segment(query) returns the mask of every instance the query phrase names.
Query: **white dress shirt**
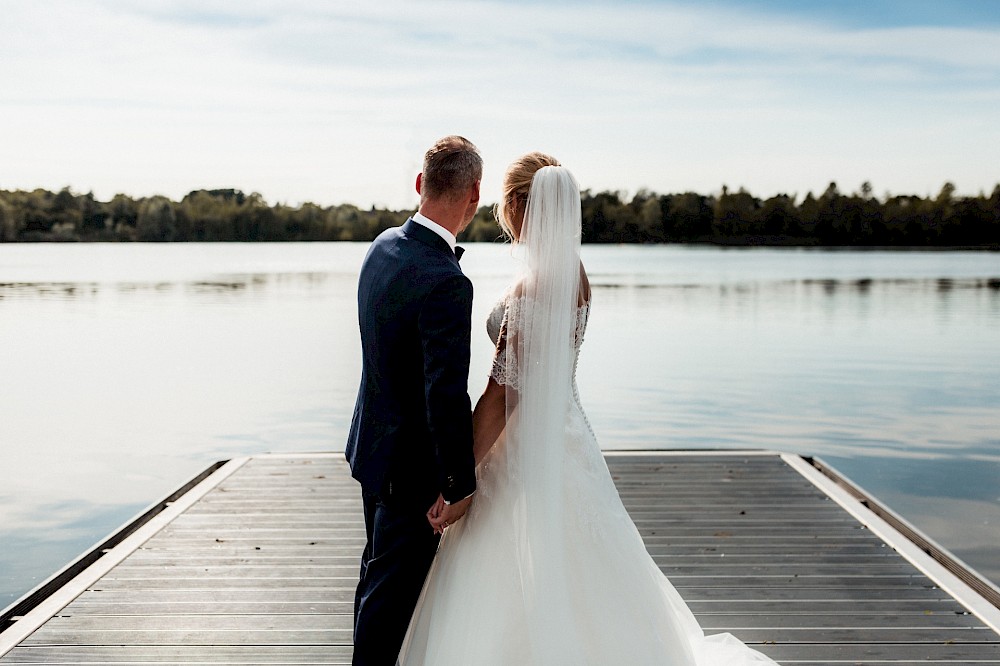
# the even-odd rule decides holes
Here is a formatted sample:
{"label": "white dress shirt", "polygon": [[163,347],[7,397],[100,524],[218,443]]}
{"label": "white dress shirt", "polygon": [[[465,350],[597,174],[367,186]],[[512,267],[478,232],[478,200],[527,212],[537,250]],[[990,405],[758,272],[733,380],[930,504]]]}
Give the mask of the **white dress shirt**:
{"label": "white dress shirt", "polygon": [[453,253],[456,247],[457,241],[456,237],[447,229],[417,211],[410,217],[417,223],[433,231],[447,242]]}

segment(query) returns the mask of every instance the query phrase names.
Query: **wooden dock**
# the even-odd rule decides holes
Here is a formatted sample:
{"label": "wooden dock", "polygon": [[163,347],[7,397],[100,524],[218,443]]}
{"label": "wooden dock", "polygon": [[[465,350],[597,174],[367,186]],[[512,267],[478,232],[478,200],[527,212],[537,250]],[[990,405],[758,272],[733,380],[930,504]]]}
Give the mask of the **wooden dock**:
{"label": "wooden dock", "polygon": [[[168,663],[173,664],[350,664],[352,603],[364,533],[358,488],[340,454],[258,455],[224,463],[144,515],[0,615],[0,664]],[[624,501],[654,558],[692,607],[707,633],[729,631],[784,664],[1000,664],[1000,612],[991,596],[997,590],[967,572],[947,570],[939,553],[904,536],[891,515],[870,510],[853,489],[839,485],[804,458],[765,452],[608,453],[608,462]]]}

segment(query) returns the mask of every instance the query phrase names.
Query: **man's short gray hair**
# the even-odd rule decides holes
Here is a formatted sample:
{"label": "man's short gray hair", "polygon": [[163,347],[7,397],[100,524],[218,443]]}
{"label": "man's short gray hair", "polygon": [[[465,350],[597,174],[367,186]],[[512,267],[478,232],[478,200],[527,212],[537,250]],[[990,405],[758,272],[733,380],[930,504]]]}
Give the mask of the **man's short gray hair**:
{"label": "man's short gray hair", "polygon": [[422,198],[427,197],[435,198],[440,197],[449,198],[467,192],[482,176],[482,159],[476,146],[462,136],[452,135],[440,139],[425,153],[422,171]]}

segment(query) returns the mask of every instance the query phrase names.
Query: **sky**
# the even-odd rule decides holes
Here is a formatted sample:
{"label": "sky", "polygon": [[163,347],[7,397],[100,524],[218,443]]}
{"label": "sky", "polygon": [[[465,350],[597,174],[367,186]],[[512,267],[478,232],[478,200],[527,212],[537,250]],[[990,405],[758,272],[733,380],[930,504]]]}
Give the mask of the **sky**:
{"label": "sky", "polygon": [[757,195],[820,193],[833,180],[847,193],[869,180],[880,197],[888,192],[933,195],[949,180],[963,194],[989,193],[1000,180],[1000,4],[994,0],[674,0],[616,1],[516,0],[507,2],[382,0],[371,2],[301,0],[221,2],[217,0],[0,0],[0,189],[69,188],[107,200],[116,193],[179,197],[196,188],[234,188],[260,193],[270,204],[313,202],[412,209],[418,201],[413,185],[425,150],[440,136],[457,133],[475,142],[484,156],[483,202],[497,199],[504,169],[516,156],[534,149],[554,154],[590,190],[710,193],[743,187]]}

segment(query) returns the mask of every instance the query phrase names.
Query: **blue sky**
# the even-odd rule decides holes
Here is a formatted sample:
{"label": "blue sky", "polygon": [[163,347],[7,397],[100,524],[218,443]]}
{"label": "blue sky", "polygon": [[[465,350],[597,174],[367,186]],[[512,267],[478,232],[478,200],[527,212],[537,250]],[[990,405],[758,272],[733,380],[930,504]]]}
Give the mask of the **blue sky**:
{"label": "blue sky", "polygon": [[539,0],[511,2],[387,1],[371,3],[306,0],[223,2],[216,0],[55,0],[45,3],[7,0],[0,30],[0,188],[70,187],[106,198],[121,190],[137,196],[160,193],[175,197],[200,187],[234,187],[262,193],[267,200],[409,207],[417,202],[412,187],[423,150],[438,136],[459,132],[478,144],[485,157],[484,198],[493,200],[506,164],[522,152],[537,149],[555,154],[591,189],[710,192],[743,186],[760,196],[823,190],[831,180],[850,192],[868,179],[877,192],[936,193],[949,180],[963,193],[989,192],[1000,179],[1000,3],[987,0],[808,2],[791,0],[618,2]]}
{"label": "blue sky", "polygon": [[788,16],[820,21],[851,27],[882,28],[916,26],[956,26],[969,27],[1000,26],[1000,3],[991,0],[773,0],[686,0],[678,3],[691,7],[712,5],[725,8],[751,8],[756,11],[781,16]]}

